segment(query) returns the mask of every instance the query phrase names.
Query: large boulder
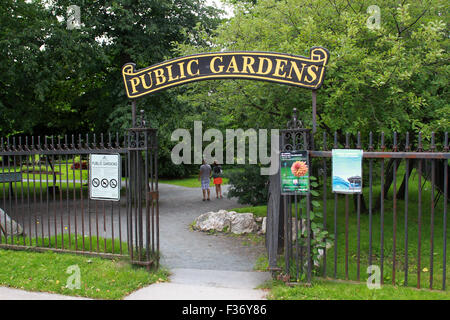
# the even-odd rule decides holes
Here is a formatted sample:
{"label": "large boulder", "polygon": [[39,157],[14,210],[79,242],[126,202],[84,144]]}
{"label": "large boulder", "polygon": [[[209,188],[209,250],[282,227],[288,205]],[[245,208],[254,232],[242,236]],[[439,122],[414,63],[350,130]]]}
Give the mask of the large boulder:
{"label": "large boulder", "polygon": [[0,236],[5,235],[4,232],[6,232],[8,236],[18,236],[23,234],[23,230],[22,226],[15,221],[10,218],[8,214],[4,213],[6,212],[0,208]]}
{"label": "large boulder", "polygon": [[258,225],[255,221],[254,215],[251,213],[237,213],[234,211],[219,210],[218,212],[208,212],[203,214],[196,218],[193,225],[193,229],[203,231],[226,231],[231,232],[235,234],[242,234],[256,232],[258,229]]}
{"label": "large boulder", "polygon": [[194,229],[202,231],[213,231],[211,230],[220,231],[224,231],[224,229],[228,227],[228,231],[231,227],[231,222],[232,216],[225,210],[220,210],[217,212],[208,212],[203,214],[196,218],[194,222]]}
{"label": "large boulder", "polygon": [[258,230],[258,226],[256,222],[255,221],[253,213],[235,213],[232,215],[231,224],[231,232],[235,234],[242,234],[255,232]]}

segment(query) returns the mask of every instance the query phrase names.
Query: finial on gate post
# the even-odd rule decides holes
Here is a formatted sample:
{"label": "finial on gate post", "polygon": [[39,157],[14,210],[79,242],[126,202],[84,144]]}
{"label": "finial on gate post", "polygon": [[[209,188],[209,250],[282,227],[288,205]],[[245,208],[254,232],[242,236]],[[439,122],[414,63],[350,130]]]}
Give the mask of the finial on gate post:
{"label": "finial on gate post", "polygon": [[144,128],[146,127],[146,122],[145,118],[144,111],[142,108],[140,111],[140,117],[139,121],[138,126]]}
{"label": "finial on gate post", "polygon": [[294,124],[296,124],[297,120],[297,109],[295,108],[293,108],[293,112],[292,119]]}
{"label": "finial on gate post", "polygon": [[298,121],[297,110],[298,109],[294,108],[293,107],[292,118],[289,122],[288,120],[287,127],[290,129],[296,129],[303,128],[303,124],[299,119]]}

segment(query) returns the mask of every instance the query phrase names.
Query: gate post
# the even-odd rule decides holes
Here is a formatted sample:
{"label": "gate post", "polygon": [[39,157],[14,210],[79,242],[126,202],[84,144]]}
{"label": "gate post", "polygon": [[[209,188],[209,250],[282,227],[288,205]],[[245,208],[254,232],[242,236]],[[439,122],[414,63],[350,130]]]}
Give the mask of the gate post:
{"label": "gate post", "polygon": [[[273,272],[282,270],[277,263],[277,259],[280,249],[284,249],[285,259],[285,274],[290,276],[290,269],[292,242],[292,212],[291,207],[293,200],[298,195],[281,195],[280,167],[277,173],[269,177],[269,196],[267,208],[267,225],[266,240],[269,264],[269,270]],[[313,143],[311,130],[304,128],[302,123],[297,117],[297,109],[294,107],[292,119],[287,124],[287,129],[280,131],[280,138],[279,151],[282,152],[298,150],[311,150]],[[307,263],[307,281],[310,282],[311,278],[311,241],[309,209],[310,209],[310,194],[305,197],[307,202],[306,217],[307,243],[306,247]],[[300,262],[296,261],[297,270],[303,268],[303,257]]]}
{"label": "gate post", "polygon": [[152,265],[158,266],[159,262],[159,199],[158,188],[157,153],[158,146],[157,135],[157,130],[152,128],[148,128],[144,115],[144,111],[141,110],[140,118],[136,120],[133,128],[128,129],[128,171],[130,174],[130,194],[127,199],[128,217],[128,243],[129,251],[132,263],[146,266],[148,268]]}

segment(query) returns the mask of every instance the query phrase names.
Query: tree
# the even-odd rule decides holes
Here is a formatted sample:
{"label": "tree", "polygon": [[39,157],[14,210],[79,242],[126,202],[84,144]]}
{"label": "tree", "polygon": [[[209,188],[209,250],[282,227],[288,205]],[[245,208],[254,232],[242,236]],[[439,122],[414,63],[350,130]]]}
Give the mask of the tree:
{"label": "tree", "polygon": [[[35,1],[30,2],[7,0],[0,9],[0,84],[1,135],[22,133],[29,134],[56,134],[93,131],[121,130],[130,127],[130,107],[124,92],[121,74],[121,66],[128,62],[134,62],[141,68],[164,60],[173,54],[174,42],[195,43],[202,41],[195,32],[195,25],[200,25],[206,30],[213,30],[219,21],[217,9],[205,5],[204,0],[152,1],[148,0],[94,1],[75,0]],[[149,112],[149,118],[157,119],[160,114],[166,114],[168,109],[176,108],[172,94],[167,92],[141,99],[141,106]],[[82,26],[78,29],[67,29],[67,8],[72,5],[80,6]]]}
{"label": "tree", "polygon": [[[279,52],[309,56],[309,49],[314,46],[322,46],[330,50],[330,58],[322,88],[318,90],[317,106],[319,131],[325,131],[331,134],[337,130],[340,142],[345,140],[345,131],[355,135],[360,131],[365,139],[369,132],[391,132],[422,131],[425,137],[429,137],[432,131],[448,131],[450,127],[450,111],[448,86],[449,72],[449,55],[448,12],[445,8],[446,2],[441,0],[415,1],[402,1],[386,0],[377,2],[381,12],[380,29],[367,27],[371,14],[366,12],[372,1],[285,0],[261,0],[253,4],[246,2],[236,5],[235,16],[221,25],[209,46],[179,45],[181,52],[251,50]],[[301,118],[307,126],[311,128],[311,93],[307,90],[273,84],[250,81],[220,81],[213,85],[202,83],[192,84],[183,101],[207,100],[232,124],[238,124],[242,127],[283,127],[295,106],[302,111]]]}

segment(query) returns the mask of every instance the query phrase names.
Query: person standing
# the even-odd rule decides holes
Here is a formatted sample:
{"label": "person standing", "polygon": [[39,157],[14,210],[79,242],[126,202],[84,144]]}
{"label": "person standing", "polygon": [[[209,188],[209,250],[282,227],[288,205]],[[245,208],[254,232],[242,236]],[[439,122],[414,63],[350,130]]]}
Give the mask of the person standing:
{"label": "person standing", "polygon": [[222,193],[221,186],[223,182],[222,175],[222,169],[220,165],[218,163],[216,159],[213,164],[212,172],[213,182],[215,186],[216,192],[216,197],[219,198],[223,198]]}
{"label": "person standing", "polygon": [[[209,202],[210,200],[210,190],[209,186],[211,177],[212,169],[210,165],[205,163],[207,162],[204,159],[200,168],[198,180],[201,181],[201,185],[203,196],[203,201],[208,200]],[[207,195],[207,200],[206,198],[206,193]]]}

